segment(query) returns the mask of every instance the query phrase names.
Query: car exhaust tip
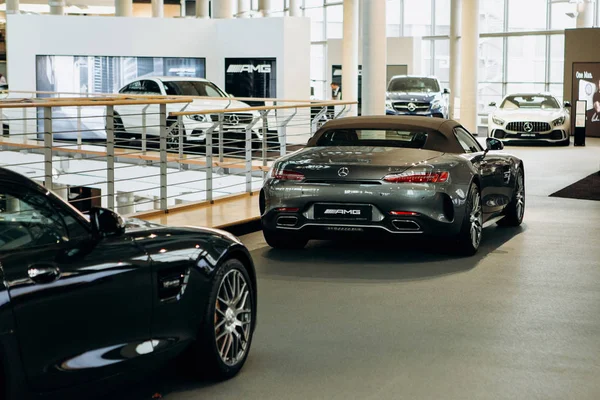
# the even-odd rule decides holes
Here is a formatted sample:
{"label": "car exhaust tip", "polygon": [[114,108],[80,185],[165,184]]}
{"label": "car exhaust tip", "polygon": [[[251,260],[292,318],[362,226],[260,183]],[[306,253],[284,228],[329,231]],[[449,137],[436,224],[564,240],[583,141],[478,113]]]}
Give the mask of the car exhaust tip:
{"label": "car exhaust tip", "polygon": [[418,231],[421,229],[419,224],[414,221],[408,220],[394,220],[393,219],[392,224],[396,230],[403,231]]}

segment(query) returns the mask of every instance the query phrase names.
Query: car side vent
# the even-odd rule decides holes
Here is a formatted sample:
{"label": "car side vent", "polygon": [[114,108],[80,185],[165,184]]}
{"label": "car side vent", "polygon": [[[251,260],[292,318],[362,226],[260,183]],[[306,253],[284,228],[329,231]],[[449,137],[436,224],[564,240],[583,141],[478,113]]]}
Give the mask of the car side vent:
{"label": "car side vent", "polygon": [[176,268],[160,271],[158,272],[158,286],[157,291],[160,302],[173,301],[178,301],[184,293],[189,279],[189,268]]}

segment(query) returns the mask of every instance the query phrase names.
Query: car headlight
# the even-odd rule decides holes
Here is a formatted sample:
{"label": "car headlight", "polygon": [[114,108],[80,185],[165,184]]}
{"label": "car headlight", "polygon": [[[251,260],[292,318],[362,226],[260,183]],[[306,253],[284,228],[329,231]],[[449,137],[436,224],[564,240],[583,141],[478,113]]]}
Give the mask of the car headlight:
{"label": "car headlight", "polygon": [[503,126],[505,122],[505,121],[501,119],[494,115],[493,117],[492,115],[492,120],[495,124]]}
{"label": "car headlight", "polygon": [[186,117],[192,120],[199,122],[206,122],[207,120],[206,115],[198,114],[194,114],[196,115],[187,115]]}
{"label": "car headlight", "polygon": [[386,100],[386,109],[388,110],[395,111],[391,100]]}
{"label": "car headlight", "polygon": [[553,126],[557,127],[558,126],[563,125],[565,122],[565,116],[563,116],[556,119],[552,122]]}
{"label": "car headlight", "polygon": [[441,101],[437,100],[436,100],[431,103],[431,108],[432,110],[436,110],[442,108],[442,104]]}

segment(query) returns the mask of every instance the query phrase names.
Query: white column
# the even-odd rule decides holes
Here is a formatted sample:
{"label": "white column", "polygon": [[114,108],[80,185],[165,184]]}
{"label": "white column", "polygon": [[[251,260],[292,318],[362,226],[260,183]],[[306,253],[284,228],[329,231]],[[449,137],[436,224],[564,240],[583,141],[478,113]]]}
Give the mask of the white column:
{"label": "white column", "polygon": [[584,1],[576,5],[577,9],[577,15],[576,28],[590,28],[594,26],[594,5],[593,1],[589,0],[584,0]]}
{"label": "white column", "polygon": [[455,110],[456,98],[460,98],[460,46],[461,24],[461,0],[451,0],[450,29],[450,60],[449,77],[450,103],[450,118],[455,118]]}
{"label": "white column", "polygon": [[164,16],[164,0],[153,0],[151,1],[152,11],[152,17],[157,18],[163,18]]}
{"label": "white column", "polygon": [[259,10],[263,17],[269,17],[272,11],[272,7],[271,0],[259,0],[258,4]]}
{"label": "white column", "polygon": [[238,9],[237,16],[240,18],[248,18],[251,11],[251,0],[238,0]]}
{"label": "white column", "polygon": [[289,11],[288,9],[289,16],[294,17],[301,17],[302,15],[300,7],[300,1],[302,0],[289,0]]}
{"label": "white column", "polygon": [[19,0],[6,0],[6,14],[18,14],[19,12],[20,7]]}
{"label": "white column", "polygon": [[125,17],[129,17],[133,15],[133,4],[132,0],[115,0],[115,16]]}
{"label": "white column", "polygon": [[64,0],[50,0],[48,3],[50,7],[50,14],[53,15],[64,15],[65,13],[65,8],[66,4]]}
{"label": "white column", "polygon": [[[358,74],[359,26],[359,0],[345,0],[343,4],[343,29],[342,72],[342,83],[341,87],[343,100],[354,101],[358,100]],[[353,115],[357,115],[357,106],[353,106],[349,116]]]}
{"label": "white column", "polygon": [[209,0],[196,0],[196,17],[199,18],[209,18]]}
{"label": "white column", "polygon": [[479,26],[479,0],[462,0],[462,18],[461,25],[462,29],[461,40],[461,72],[460,95],[460,123],[473,133],[477,134],[478,72]]}
{"label": "white column", "polygon": [[[386,63],[387,59],[386,20],[386,0],[362,0],[361,24],[363,28],[362,35],[363,35],[362,92],[362,105],[361,109],[362,115],[385,115],[386,85]],[[345,76],[346,71],[342,71]]]}
{"label": "white column", "polygon": [[213,18],[217,18],[224,19],[233,18],[233,0],[213,0],[212,2]]}
{"label": "white column", "polygon": [[187,10],[186,9],[186,0],[180,0],[180,16],[185,18]]}

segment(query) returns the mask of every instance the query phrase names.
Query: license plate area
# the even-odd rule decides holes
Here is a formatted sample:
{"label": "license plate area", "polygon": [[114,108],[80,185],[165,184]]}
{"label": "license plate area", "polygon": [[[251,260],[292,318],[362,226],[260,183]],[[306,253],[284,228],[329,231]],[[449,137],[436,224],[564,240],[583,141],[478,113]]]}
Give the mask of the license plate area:
{"label": "license plate area", "polygon": [[526,138],[533,138],[537,137],[537,134],[535,133],[520,133],[521,137]]}
{"label": "license plate area", "polygon": [[314,215],[316,220],[339,220],[362,221],[372,221],[372,205],[335,204],[314,204]]}

